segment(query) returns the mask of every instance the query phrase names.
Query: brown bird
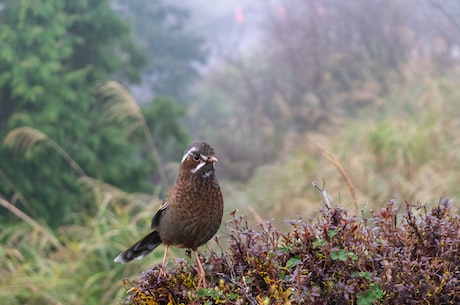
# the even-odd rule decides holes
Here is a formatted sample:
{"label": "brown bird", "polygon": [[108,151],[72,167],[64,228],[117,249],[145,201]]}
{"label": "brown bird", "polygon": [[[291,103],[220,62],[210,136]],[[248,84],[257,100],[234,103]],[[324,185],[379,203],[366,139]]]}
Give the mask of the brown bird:
{"label": "brown bird", "polygon": [[214,150],[208,143],[199,142],[191,145],[186,151],[182,158],[178,176],[175,183],[151,221],[151,232],[115,258],[115,262],[125,263],[135,259],[141,259],[162,243],[166,244],[160,274],[165,276],[165,264],[169,246],[192,249],[195,255],[198,265],[199,284],[206,286],[205,273],[196,249],[211,239],[215,234],[220,226],[223,215],[223,197],[215,173],[215,164],[218,160],[214,155]]}

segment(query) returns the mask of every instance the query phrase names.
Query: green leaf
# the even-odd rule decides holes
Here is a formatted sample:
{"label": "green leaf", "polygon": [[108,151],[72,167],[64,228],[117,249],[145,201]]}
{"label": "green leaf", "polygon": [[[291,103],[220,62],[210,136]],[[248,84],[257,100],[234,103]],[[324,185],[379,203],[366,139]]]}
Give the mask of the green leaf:
{"label": "green leaf", "polygon": [[315,238],[317,239],[312,243],[312,245],[314,249],[322,247],[326,242],[325,240],[319,238]]}
{"label": "green leaf", "polygon": [[302,262],[301,261],[300,256],[296,256],[296,257],[291,258],[286,262],[286,266],[284,267],[289,268],[295,267],[298,263]]}
{"label": "green leaf", "polygon": [[231,293],[227,295],[227,298],[231,300],[236,300],[239,296],[239,295],[235,293]]}
{"label": "green leaf", "polygon": [[362,271],[358,272],[356,271],[352,273],[352,278],[361,277],[361,278],[365,278],[369,280],[371,279],[372,275],[370,272],[366,272]]}
{"label": "green leaf", "polygon": [[197,293],[198,297],[203,298],[203,297],[212,296],[212,290],[214,289],[208,288],[200,288]]}
{"label": "green leaf", "polygon": [[355,261],[358,260],[359,256],[352,252],[348,252],[348,256],[353,260]]}
{"label": "green leaf", "polygon": [[288,244],[283,244],[285,245],[280,246],[280,248],[279,248],[283,253],[287,253],[292,249],[292,245]]}
{"label": "green leaf", "polygon": [[340,249],[336,251],[331,251],[331,258],[334,260],[346,261],[348,258],[348,252],[346,250]]}
{"label": "green leaf", "polygon": [[378,285],[376,284],[371,284],[368,290],[364,292],[362,292],[358,294],[357,303],[359,305],[370,305],[374,304],[374,302],[383,297],[384,293],[384,291],[380,289]]}
{"label": "green leaf", "polygon": [[338,234],[338,231],[336,230],[331,230],[327,232],[328,237],[332,238]]}

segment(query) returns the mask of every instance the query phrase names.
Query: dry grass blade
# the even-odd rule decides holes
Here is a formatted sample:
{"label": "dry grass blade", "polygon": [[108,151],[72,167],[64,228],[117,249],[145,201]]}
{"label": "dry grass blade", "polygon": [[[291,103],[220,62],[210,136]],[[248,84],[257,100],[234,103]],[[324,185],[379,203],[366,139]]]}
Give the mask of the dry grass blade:
{"label": "dry grass blade", "polygon": [[0,199],[0,205],[4,207],[28,224],[38,231],[42,232],[50,241],[57,249],[61,249],[62,247],[60,243],[57,239],[49,230],[42,226],[23,212],[9,202],[1,198]]}
{"label": "dry grass blade", "polygon": [[120,198],[124,198],[128,199],[131,198],[131,194],[127,193],[121,189],[112,185],[108,183],[89,176],[86,176],[79,179],[82,183],[88,186],[92,189],[100,189],[106,192],[114,194],[115,197]]}
{"label": "dry grass blade", "polygon": [[139,106],[132,96],[122,85],[117,82],[113,81],[109,81],[98,85],[97,90],[98,92],[103,99],[109,101],[110,103],[105,114],[106,119],[110,121],[114,120],[119,121],[123,121],[130,118],[134,119],[136,122],[135,127],[139,127],[145,125],[145,119]]}
{"label": "dry grass blade", "polygon": [[248,208],[251,213],[258,224],[262,224],[264,221],[264,220],[258,212],[251,206],[248,207]]}
{"label": "dry grass blade", "polygon": [[49,304],[59,305],[63,305],[63,303],[62,303],[51,295],[47,293],[42,289],[33,285],[32,283],[28,283],[27,286],[28,288],[36,294],[41,296],[49,302]]}
{"label": "dry grass blade", "polygon": [[28,127],[20,127],[12,130],[7,134],[4,140],[4,144],[7,146],[17,150],[22,150],[26,152],[30,152],[34,145],[40,142],[42,142],[46,145],[53,148],[57,152],[66,160],[74,171],[80,176],[86,176],[86,174],[83,170],[77,163],[64,149],[42,132],[34,128]]}
{"label": "dry grass blade", "polygon": [[118,188],[103,181],[87,176],[86,176],[79,179],[82,183],[90,188],[94,193],[96,200],[96,202],[100,202],[99,211],[96,215],[96,218],[100,217],[102,212],[105,211],[108,205],[115,200],[115,201],[124,200],[130,201],[132,199],[133,195],[125,192],[119,188]]}
{"label": "dry grass blade", "polygon": [[357,201],[356,192],[352,182],[348,175],[347,175],[345,170],[335,155],[325,149],[322,145],[318,143],[318,145],[322,150],[325,157],[332,162],[339,172],[344,179],[346,183],[352,197],[355,208],[357,214],[359,210]]}
{"label": "dry grass blade", "polygon": [[[7,189],[12,190],[14,194],[10,200],[11,201],[14,206],[17,200],[19,202],[25,207],[29,208],[31,207],[27,200],[26,200],[22,194],[15,185],[5,173],[0,169],[0,180],[3,180],[7,188]],[[32,216],[36,216],[34,212]],[[29,209],[32,210],[33,212],[33,209]]]}

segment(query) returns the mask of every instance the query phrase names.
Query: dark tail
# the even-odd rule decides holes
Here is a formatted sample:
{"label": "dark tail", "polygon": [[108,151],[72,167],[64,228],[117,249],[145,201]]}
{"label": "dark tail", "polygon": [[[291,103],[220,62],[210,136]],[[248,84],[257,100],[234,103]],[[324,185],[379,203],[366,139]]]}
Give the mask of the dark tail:
{"label": "dark tail", "polygon": [[128,249],[119,254],[114,260],[116,262],[125,263],[133,260],[134,259],[140,259],[154,250],[158,246],[162,243],[162,241],[159,236],[157,231],[154,231],[144,237]]}

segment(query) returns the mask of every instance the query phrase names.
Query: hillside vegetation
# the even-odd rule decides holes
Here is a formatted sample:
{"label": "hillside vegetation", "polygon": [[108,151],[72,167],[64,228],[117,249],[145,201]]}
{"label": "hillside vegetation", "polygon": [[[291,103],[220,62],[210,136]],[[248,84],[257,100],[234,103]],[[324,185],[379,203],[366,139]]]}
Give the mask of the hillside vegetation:
{"label": "hillside vegetation", "polygon": [[198,279],[194,268],[182,260],[176,260],[166,277],[159,276],[159,265],[147,270],[136,279],[125,284],[128,292],[124,304],[332,304],[445,304],[456,304],[460,302],[459,267],[460,235],[459,218],[451,212],[449,200],[444,200],[430,211],[423,211],[421,216],[414,216],[416,209],[406,202],[406,213],[398,214],[395,205],[390,202],[385,207],[365,218],[352,216],[340,208],[324,210],[318,220],[310,224],[297,220],[290,221],[291,229],[283,234],[267,221],[256,227],[248,226],[246,218],[233,214],[227,225],[229,246],[205,252],[205,262],[210,283],[209,288],[197,287]]}
{"label": "hillside vegetation", "polygon": [[[458,124],[455,98],[458,93],[448,82],[434,80],[426,85],[403,91],[412,93],[420,107],[396,114],[382,106],[374,121],[368,116],[357,123],[343,124],[335,133],[310,135],[307,142],[286,148],[276,162],[260,167],[245,185],[221,178],[226,204],[226,221],[219,233],[218,243],[212,241],[203,251],[211,289],[197,289],[193,261],[171,259],[168,265],[170,277],[158,282],[156,276],[162,253],[158,251],[141,261],[125,265],[113,264],[113,257],[148,229],[149,220],[160,201],[147,195],[126,193],[110,185],[88,177],[80,177],[81,187],[96,198],[96,214],[80,219],[81,224],[63,225],[54,231],[41,223],[28,218],[6,201],[1,201],[19,221],[17,225],[1,229],[0,297],[7,304],[16,304],[44,302],[52,304],[105,304],[109,303],[162,304],[168,299],[175,303],[204,302],[232,304],[238,300],[266,304],[276,301],[318,304],[322,300],[340,300],[347,304],[403,304],[423,298],[435,304],[455,304],[458,296],[459,264],[454,261],[459,258],[458,190],[455,186],[460,176],[450,170],[458,165],[458,138],[453,127]],[[310,184],[316,180],[320,186],[324,177],[333,205],[343,207],[321,211],[321,195]],[[433,119],[426,121],[431,128],[420,128],[422,114]],[[405,107],[395,97],[390,107]],[[176,256],[185,257],[182,250],[175,250]],[[228,214],[235,209],[241,210],[235,215]],[[440,201],[446,195],[454,199]],[[384,203],[398,196],[390,205]],[[218,176],[223,169],[218,167]]]}
{"label": "hillside vegetation", "polygon": [[[188,11],[162,1],[56,0],[0,0],[0,237],[0,305],[39,304],[245,304],[455,304],[459,303],[459,260],[460,111],[459,26],[456,8],[439,1],[395,0],[319,1],[267,1],[266,11],[261,12],[261,36],[250,50],[213,54],[213,64],[202,69],[208,55],[207,45],[190,23]],[[193,140],[207,140],[216,149],[218,178],[223,190],[226,214],[218,236],[201,249],[210,287],[198,288],[193,262],[182,250],[172,249],[166,278],[157,279],[161,249],[142,260],[123,265],[114,263],[112,258],[148,231],[151,218],[176,176],[182,151]],[[131,93],[140,88],[149,87],[144,99],[136,100]]]}

